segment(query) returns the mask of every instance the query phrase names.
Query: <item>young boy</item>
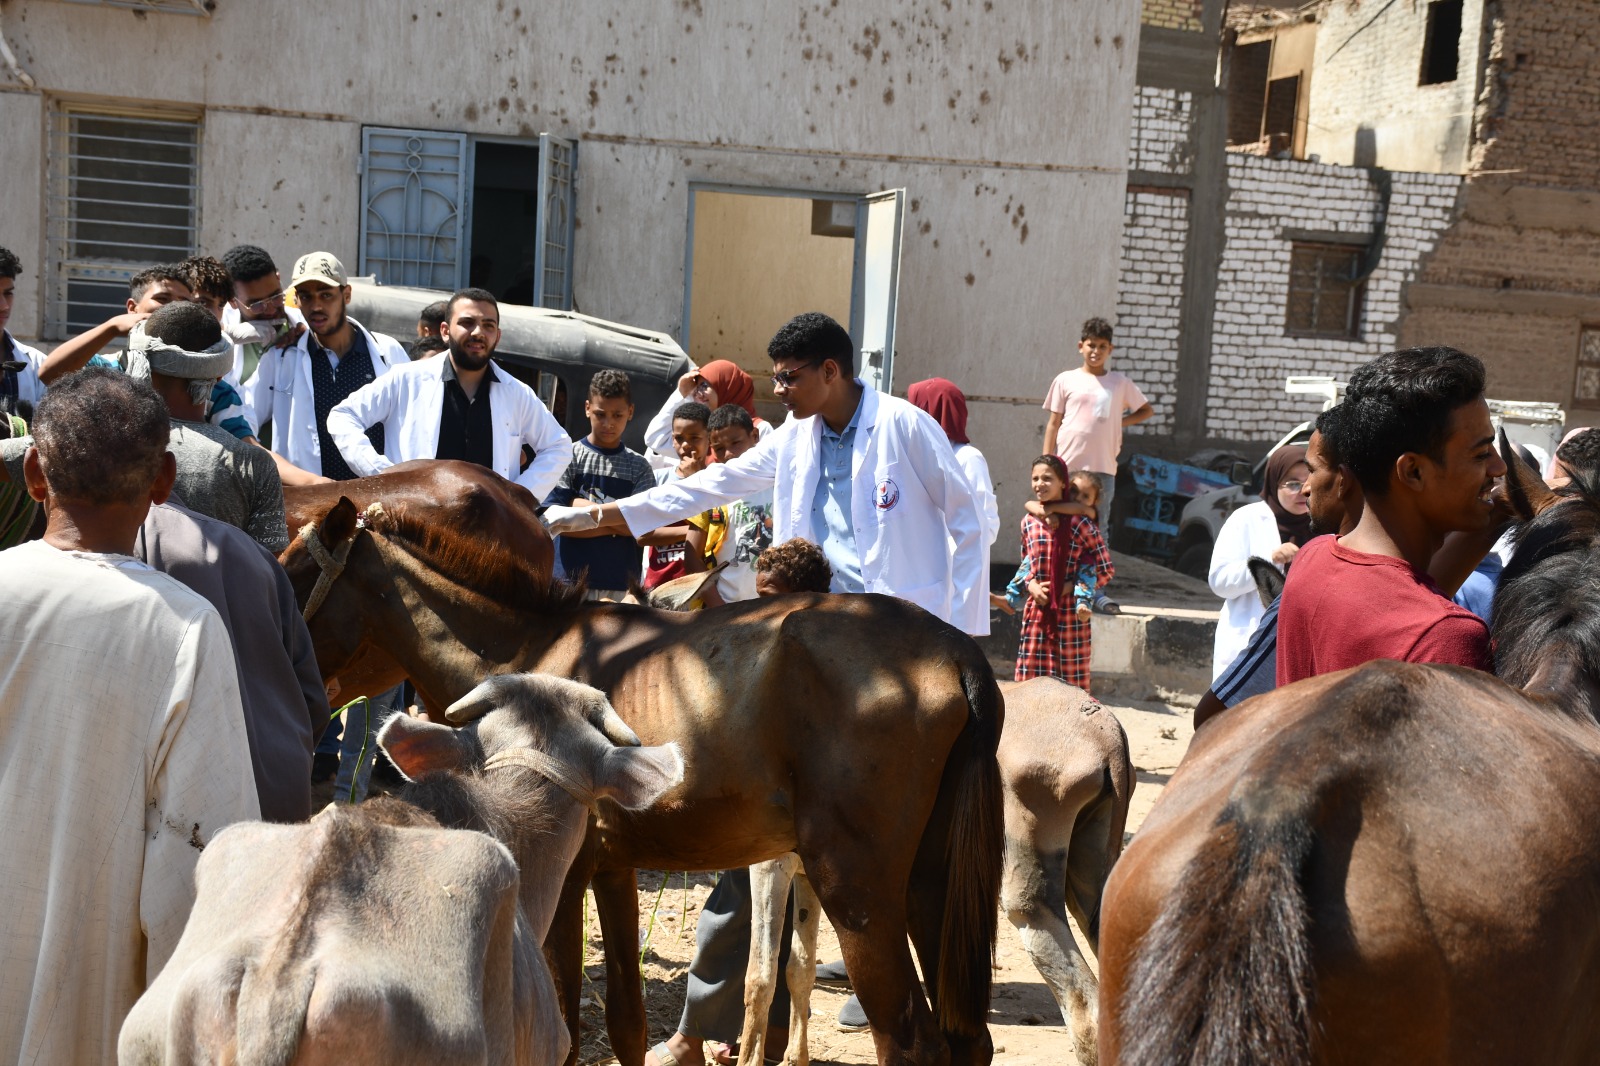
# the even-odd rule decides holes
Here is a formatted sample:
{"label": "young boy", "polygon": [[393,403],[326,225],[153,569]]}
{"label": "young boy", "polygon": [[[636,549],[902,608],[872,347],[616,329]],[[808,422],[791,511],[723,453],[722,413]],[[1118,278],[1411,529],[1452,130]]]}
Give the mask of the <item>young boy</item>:
{"label": "young boy", "polygon": [[[588,435],[576,442],[568,468],[544,502],[566,506],[579,499],[603,504],[649,490],[655,485],[654,473],[644,456],[622,445],[622,436],[634,412],[629,379],[622,371],[603,369],[592,377],[584,409],[592,429]],[[634,537],[588,530],[559,536],[556,555],[564,573],[571,579],[587,572],[589,599],[607,598],[620,600],[641,575],[641,555]]]}
{"label": "young boy", "polygon": [[[703,593],[706,607],[753,598],[757,596],[755,561],[772,542],[773,489],[766,489],[746,498],[691,518],[688,540],[690,554],[703,553],[707,561],[730,563],[718,576],[716,586]],[[733,404],[724,404],[711,413],[709,420],[711,459],[725,464],[756,446],[759,437],[748,410]]]}
{"label": "young boy", "polygon": [[765,597],[801,592],[829,593],[832,580],[832,570],[820,547],[810,541],[797,537],[766,549],[755,561],[757,593]]}
{"label": "young boy", "polygon": [[1152,418],[1154,411],[1144,395],[1125,374],[1109,370],[1108,363],[1113,349],[1111,324],[1098,316],[1084,322],[1078,349],[1084,363],[1081,368],[1064,371],[1052,382],[1043,406],[1049,413],[1042,448],[1044,454],[1057,454],[1070,471],[1087,470],[1095,473],[1101,484],[1099,508],[1101,526],[1110,529],[1117,465],[1124,428]]}
{"label": "young boy", "polygon": [[[677,466],[656,471],[656,485],[679,480],[703,469],[707,459],[709,440],[707,424],[712,412],[706,404],[692,401],[680,404],[672,414],[672,442],[678,458]],[[704,572],[704,559],[697,554],[693,560],[686,559],[688,522],[663,527],[637,538],[646,549],[643,588],[649,591],[664,582],[688,573]]]}
{"label": "young boy", "polygon": [[[226,268],[220,261],[208,256],[192,256],[180,262],[178,268],[192,292],[194,301],[201,304],[221,323],[233,293],[233,281]],[[251,443],[259,443],[235,384],[226,377],[218,380],[213,387],[207,422],[226,430],[238,439]]]}

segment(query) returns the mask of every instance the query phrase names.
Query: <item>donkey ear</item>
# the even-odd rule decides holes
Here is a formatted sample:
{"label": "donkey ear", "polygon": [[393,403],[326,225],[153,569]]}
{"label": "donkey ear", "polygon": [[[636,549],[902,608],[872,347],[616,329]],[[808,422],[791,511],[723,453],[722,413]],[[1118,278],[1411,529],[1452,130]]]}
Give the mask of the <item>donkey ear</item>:
{"label": "donkey ear", "polygon": [[653,607],[671,611],[684,612],[692,609],[690,605],[701,598],[704,589],[715,581],[717,577],[728,565],[728,561],[722,561],[703,573],[680,576],[662,583],[647,593],[648,604]]}
{"label": "donkey ear", "polygon": [[1263,607],[1269,607],[1282,591],[1286,578],[1270,561],[1253,556],[1247,560],[1247,567],[1255,583]]}
{"label": "donkey ear", "polygon": [[414,719],[403,712],[392,716],[378,733],[377,741],[394,765],[411,781],[427,773],[463,769],[469,762],[471,753],[463,735],[449,726]]}
{"label": "donkey ear", "polygon": [[353,502],[347,496],[341,496],[338,501],[319,523],[318,535],[329,552],[353,537],[357,528],[358,512]]}
{"label": "donkey ear", "polygon": [[1503,426],[1498,433],[1499,450],[1508,467],[1505,482],[1507,496],[1519,520],[1524,521],[1530,520],[1560,498],[1556,493],[1550,490],[1537,471],[1531,468],[1511,445]]}
{"label": "donkey ear", "polygon": [[595,772],[594,789],[597,796],[613,800],[627,810],[640,810],[653,804],[659,797],[682,781],[684,776],[684,765],[679,746],[674,742],[663,746],[610,748],[605,751]]}

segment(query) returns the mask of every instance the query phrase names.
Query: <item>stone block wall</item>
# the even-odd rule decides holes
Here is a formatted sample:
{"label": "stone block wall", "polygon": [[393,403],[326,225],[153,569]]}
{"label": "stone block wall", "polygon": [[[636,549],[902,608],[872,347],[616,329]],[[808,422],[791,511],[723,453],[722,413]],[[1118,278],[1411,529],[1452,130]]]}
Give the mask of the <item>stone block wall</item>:
{"label": "stone block wall", "polygon": [[1145,25],[1195,32],[1202,31],[1202,0],[1142,0],[1141,22]]}
{"label": "stone block wall", "polygon": [[[1273,441],[1320,410],[1317,400],[1295,400],[1284,393],[1285,377],[1300,374],[1329,374],[1343,378],[1364,361],[1395,347],[1403,286],[1415,279],[1421,262],[1454,218],[1460,177],[1420,173],[1395,173],[1386,217],[1382,213],[1380,192],[1364,169],[1230,155],[1226,233],[1213,326],[1213,346],[1206,422],[1208,434],[1234,440]],[[1386,223],[1382,256],[1366,283],[1359,338],[1347,340],[1287,336],[1285,326],[1291,248],[1296,232],[1371,238],[1382,221]]]}
{"label": "stone block wall", "polygon": [[1116,315],[1116,352],[1114,366],[1129,375],[1150,400],[1157,414],[1152,419],[1128,429],[1129,435],[1170,432],[1175,403],[1180,306],[1184,282],[1184,254],[1189,226],[1189,200],[1185,190],[1133,186],[1127,191]]}
{"label": "stone block wall", "polygon": [[1192,98],[1190,93],[1180,90],[1140,86],[1136,90],[1133,109],[1128,165],[1129,172],[1141,171],[1168,174],[1187,173],[1192,167],[1193,160],[1190,133],[1192,122]]}

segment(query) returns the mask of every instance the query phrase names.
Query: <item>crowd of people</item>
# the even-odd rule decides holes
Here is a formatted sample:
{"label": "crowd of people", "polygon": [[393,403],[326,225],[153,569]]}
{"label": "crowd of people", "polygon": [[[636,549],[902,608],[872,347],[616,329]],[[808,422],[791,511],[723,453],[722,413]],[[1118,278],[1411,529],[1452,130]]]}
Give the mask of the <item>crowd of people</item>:
{"label": "crowd of people", "polygon": [[[195,855],[220,827],[243,818],[298,822],[310,816],[313,778],[334,776],[336,797],[364,796],[377,726],[408,703],[402,687],[335,715],[293,592],[275,556],[289,545],[283,488],[370,476],[407,459],[452,459],[478,464],[528,488],[556,540],[557,572],[600,600],[707,571],[700,607],[797,592],[895,594],[974,636],[988,634],[991,608],[1024,614],[1014,677],[1058,676],[1088,691],[1093,612],[1116,610],[1106,537],[1123,429],[1154,414],[1137,385],[1109,367],[1114,331],[1098,317],[1083,324],[1076,365],[1050,383],[1043,453],[1029,465],[1032,498],[1016,517],[1021,562],[1004,594],[990,591],[989,558],[1003,526],[986,460],[968,438],[966,396],[940,377],[912,384],[904,400],[863,384],[848,331],[819,312],[795,316],[770,341],[772,395],[787,416],[776,424],[759,416],[751,374],[726,359],[693,368],[646,425],[644,453],[623,443],[636,411],[628,375],[602,369],[588,382],[585,435],[573,440],[530,388],[495,362],[501,308],[491,292],[468,287],[425,310],[409,346],[355,321],[344,266],[326,251],[299,257],[286,285],[267,252],[247,245],[134,275],[124,312],[44,354],[1,331],[0,584],[12,623],[0,638],[0,815],[15,828],[0,867],[15,893],[0,1000],[0,1057],[105,1060],[122,1016],[170,953],[188,908]],[[1283,447],[1268,461],[1261,501],[1234,512],[1219,538],[1210,583],[1225,600],[1212,687],[1197,713],[1197,726],[1251,694],[1381,657],[1492,669],[1487,624],[1494,580],[1509,548],[1492,487],[1506,469],[1492,436],[1480,362],[1451,348],[1391,352],[1361,369],[1303,447]],[[725,871],[704,910],[680,1030],[650,1052],[656,1064],[694,1060],[707,1039],[728,1059],[740,1027],[750,901],[745,871]],[[1586,430],[1562,442],[1555,475],[1591,480],[1600,466],[1600,433]],[[0,248],[0,328],[6,327],[22,263]],[[1259,594],[1259,565],[1288,572],[1281,596],[1268,605]],[[778,996],[770,1022],[781,1044],[788,1001]],[[867,1025],[854,1000],[839,1017],[842,1029]],[[823,982],[849,982],[837,963],[821,968]]]}

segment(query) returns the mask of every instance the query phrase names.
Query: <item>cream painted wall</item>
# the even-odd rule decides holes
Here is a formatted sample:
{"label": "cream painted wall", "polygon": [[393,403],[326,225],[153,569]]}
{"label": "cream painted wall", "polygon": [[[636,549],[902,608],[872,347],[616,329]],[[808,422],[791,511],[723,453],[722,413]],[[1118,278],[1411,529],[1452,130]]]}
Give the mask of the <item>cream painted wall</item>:
{"label": "cream painted wall", "polygon": [[[894,390],[926,376],[948,376],[970,393],[972,439],[989,456],[1005,519],[996,559],[1017,557],[1015,525],[1045,421],[1039,405],[1051,377],[1068,364],[1081,320],[1114,312],[1139,8],[1126,0],[1024,0],[991,7],[926,0],[861,0],[857,3],[700,0],[644,8],[610,0],[564,9],[560,24],[528,0],[449,5],[408,0],[344,0],[265,20],[253,4],[225,2],[209,20],[38,0],[5,0],[5,36],[47,98],[180,104],[204,109],[202,239],[214,251],[244,239],[265,245],[285,269],[300,252],[325,247],[356,267],[360,126],[385,125],[532,138],[542,130],[580,139],[574,289],[581,311],[681,334],[690,181],[847,194],[907,189]],[[36,146],[12,142],[13,112],[40,130],[40,94],[3,94],[8,191],[36,189],[45,166]],[[7,197],[0,220],[37,213],[6,231],[37,235],[43,198]]]}
{"label": "cream painted wall", "polygon": [[16,338],[29,339],[36,337],[41,327],[43,302],[40,289],[44,263],[43,219],[44,193],[42,178],[43,109],[38,94],[0,92],[0,129],[5,131],[0,161],[0,244],[15,253],[22,262],[24,274],[16,281],[16,299],[7,328]]}
{"label": "cream painted wall", "polygon": [[803,311],[819,310],[849,325],[855,239],[811,235],[811,199],[802,197],[734,194],[704,190],[695,194],[692,302],[688,352],[697,365],[717,359],[730,359],[758,380],[758,395],[770,400],[770,388],[762,381],[770,372],[766,345],[779,326]]}

